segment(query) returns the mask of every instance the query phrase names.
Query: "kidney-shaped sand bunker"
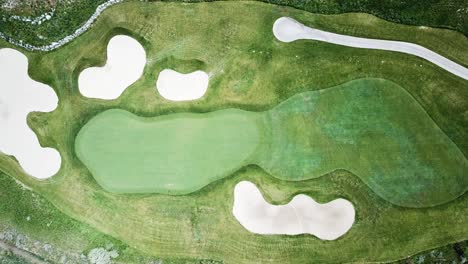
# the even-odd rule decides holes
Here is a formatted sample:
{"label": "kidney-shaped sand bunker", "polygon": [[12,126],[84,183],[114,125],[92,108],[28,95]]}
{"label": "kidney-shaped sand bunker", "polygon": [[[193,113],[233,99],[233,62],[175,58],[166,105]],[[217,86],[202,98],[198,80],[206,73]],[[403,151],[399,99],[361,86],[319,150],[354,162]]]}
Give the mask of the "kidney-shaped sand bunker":
{"label": "kidney-shaped sand bunker", "polygon": [[168,100],[175,101],[184,101],[195,100],[201,98],[206,93],[208,86],[209,81],[209,77],[207,73],[203,71],[197,71],[185,74],[170,69],[166,69],[161,71],[158,77],[157,82],[157,89],[161,96]]}
{"label": "kidney-shaped sand bunker", "polygon": [[141,77],[146,63],[146,54],[144,49],[140,43],[131,37],[123,35],[117,35],[110,40],[107,47],[107,61],[104,67],[93,67],[85,69],[79,76],[78,83],[80,92],[84,97],[110,100],[118,98],[127,88]]}

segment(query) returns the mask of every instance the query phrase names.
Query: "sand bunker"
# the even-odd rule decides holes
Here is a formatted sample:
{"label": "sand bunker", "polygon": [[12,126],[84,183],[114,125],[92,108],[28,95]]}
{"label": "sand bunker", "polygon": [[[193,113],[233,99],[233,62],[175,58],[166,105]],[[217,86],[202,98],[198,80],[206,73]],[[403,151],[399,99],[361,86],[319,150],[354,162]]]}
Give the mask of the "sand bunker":
{"label": "sand bunker", "polygon": [[118,98],[125,90],[129,86],[139,79],[143,73],[146,62],[146,54],[144,49],[140,43],[133,38],[123,35],[119,35],[114,37],[109,41],[107,49],[107,61],[105,66],[101,67],[93,67],[85,69],[80,75],[78,81],[80,91],[83,96],[91,98],[105,99],[110,100]]}
{"label": "sand bunker", "polygon": [[42,179],[50,177],[57,173],[61,165],[61,158],[59,152],[52,148],[42,148],[39,143],[37,137],[27,124],[27,114],[33,111],[49,112],[55,110],[58,104],[58,98],[52,88],[46,85],[32,80],[28,75],[28,59],[21,53],[12,49],[0,49],[0,79],[1,83],[0,94],[0,151],[6,154],[15,156],[24,171],[33,176]]}
{"label": "sand bunker", "polygon": [[207,73],[203,71],[196,71],[191,73],[185,74],[180,73],[169,69],[165,69],[159,74],[157,82],[157,88],[159,93],[166,99],[173,101],[182,101],[195,100],[201,98],[205,93],[208,87],[209,77]]}
{"label": "sand bunker", "polygon": [[432,51],[419,45],[407,42],[372,39],[355,37],[337,34],[319,30],[308,27],[289,17],[284,17],[277,19],[273,26],[273,32],[276,38],[283,42],[291,42],[300,39],[305,39],[322,41],[340,45],[358,48],[362,48],[395,51],[409,54],[417,56],[427,60],[448,71],[464,79],[468,80],[468,69]]}
{"label": "sand bunker", "polygon": [[352,227],[355,217],[355,213],[353,205],[348,201],[344,199],[337,199],[325,204],[320,204],[316,202],[308,196],[301,194],[296,196],[287,204],[278,206],[267,203],[258,189],[253,183],[246,181],[242,181],[236,185],[234,192],[234,200],[233,213],[236,219],[248,230],[253,233],[262,234],[279,234],[294,235],[307,233],[315,236],[323,240],[334,240],[346,233]]}

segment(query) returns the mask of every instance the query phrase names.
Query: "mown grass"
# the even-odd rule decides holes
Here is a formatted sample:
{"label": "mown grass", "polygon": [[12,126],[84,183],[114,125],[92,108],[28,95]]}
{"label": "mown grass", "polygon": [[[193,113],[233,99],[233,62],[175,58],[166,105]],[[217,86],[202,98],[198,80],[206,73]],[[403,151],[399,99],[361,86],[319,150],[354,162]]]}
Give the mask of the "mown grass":
{"label": "mown grass", "polygon": [[389,202],[406,207],[427,207],[448,202],[464,193],[468,188],[468,180],[465,175],[468,170],[468,161],[453,142],[439,129],[413,98],[401,87],[389,81],[377,79],[360,79],[337,86],[318,91],[299,93],[266,113],[265,129],[269,135],[265,140],[270,142],[255,159],[256,163],[277,178],[297,181],[319,177],[337,169],[345,169],[355,174],[362,180],[377,194]]}
{"label": "mown grass", "polygon": [[[62,155],[63,163],[60,174],[46,181],[37,181],[24,174],[13,159],[4,156],[0,157],[0,168],[44,196],[66,214],[151,255],[181,258],[210,258],[230,263],[275,262],[306,263],[327,263],[362,261],[391,261],[424,250],[468,238],[468,196],[464,195],[445,205],[422,209],[408,209],[395,206],[378,197],[354,175],[340,170],[320,178],[302,182],[288,182],[276,180],[257,167],[249,166],[225,180],[214,183],[193,194],[186,196],[148,195],[115,195],[102,190],[73,152],[75,136],[83,125],[99,112],[118,107],[142,116],[154,116],[178,112],[206,112],[233,107],[254,111],[267,110],[297,93],[335,86],[358,78],[371,77],[391,80],[407,90],[466,156],[468,148],[467,82],[421,59],[403,54],[347,48],[318,42],[302,41],[287,44],[276,42],[270,30],[276,18],[285,15],[297,18],[309,26],[326,22],[335,26],[349,20],[348,16],[329,18],[292,9],[250,2],[220,2],[195,4],[130,2],[112,7],[102,15],[91,31],[59,50],[45,54],[28,53],[31,77],[54,87],[60,99],[58,110],[52,113],[34,113],[29,115],[28,122],[37,133],[43,145],[58,148]],[[348,234],[336,241],[325,242],[308,235],[294,237],[253,235],[243,229],[231,215],[232,191],[237,182],[245,179],[256,183],[271,203],[282,203],[299,193],[306,193],[323,203],[341,196],[354,202],[358,220]],[[146,47],[148,60],[143,77],[133,85],[116,101],[90,100],[78,95],[77,80],[79,72],[86,67],[104,64],[107,41],[114,35],[122,32],[133,35]],[[213,74],[207,96],[200,101],[180,103],[166,101],[156,93],[155,84],[158,72],[169,65],[176,69],[191,69],[196,65],[204,65],[204,70]],[[452,43],[466,43],[466,39],[456,35],[443,44],[435,43],[438,50],[450,50]],[[420,34],[421,40],[431,38],[417,28],[401,29]],[[385,24],[390,29],[394,24]]]}
{"label": "mown grass", "polygon": [[233,109],[201,114],[182,113],[150,118],[141,118],[123,110],[109,110],[99,114],[88,122],[80,131],[75,142],[76,154],[103,188],[111,192],[124,193],[143,193],[188,194],[198,190],[212,182],[230,175],[234,171],[249,164],[258,164],[276,178],[295,181],[316,178],[340,168],[353,172],[377,194],[393,204],[409,207],[426,207],[449,202],[464,193],[468,188],[468,181],[465,174],[468,169],[468,161],[458,148],[440,129],[418,104],[402,87],[385,80],[368,78],[356,80],[323,90],[300,93],[268,111],[257,113]]}
{"label": "mown grass", "polygon": [[[85,254],[93,248],[104,247],[109,244],[113,244],[116,249],[130,262],[137,264],[140,252],[133,250],[123,243],[109,236],[103,234],[97,230],[71,218],[61,212],[45,199],[34,192],[24,188],[19,184],[15,182],[11,176],[7,175],[0,171],[0,212],[0,231],[13,229],[20,234],[24,234],[29,237],[32,241],[41,241],[41,243],[51,245],[54,253],[48,256],[42,256],[45,260],[54,262],[59,260],[61,256],[57,256],[55,252],[64,251],[76,252]],[[24,260],[11,256],[7,259],[5,255],[5,262],[14,260],[19,262],[10,262],[13,263],[28,263]],[[2,259],[2,255],[0,253],[0,264]]]}
{"label": "mown grass", "polygon": [[77,156],[85,164],[99,184],[108,191],[120,193],[142,193],[187,194],[198,190],[212,182],[225,177],[242,167],[251,155],[255,152],[261,133],[257,127],[259,116],[254,113],[232,109],[203,114],[188,114],[169,115],[152,118],[141,118],[125,111],[119,110],[108,110],[96,116],[81,129],[75,141],[75,148]]}

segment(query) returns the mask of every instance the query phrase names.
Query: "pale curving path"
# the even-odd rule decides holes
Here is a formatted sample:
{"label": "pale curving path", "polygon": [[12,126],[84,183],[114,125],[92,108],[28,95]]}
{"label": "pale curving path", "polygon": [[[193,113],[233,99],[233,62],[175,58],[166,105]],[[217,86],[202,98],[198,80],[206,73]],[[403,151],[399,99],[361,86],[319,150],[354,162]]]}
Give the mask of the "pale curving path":
{"label": "pale curving path", "polygon": [[311,234],[323,240],[334,240],[345,234],[353,225],[355,218],[355,211],[353,205],[347,200],[340,198],[324,204],[320,204],[307,195],[300,194],[294,197],[288,204],[282,205],[272,205],[265,201],[262,195],[254,183],[243,181],[237,184],[234,191],[234,197],[233,214],[240,224],[249,231],[253,233],[269,235],[276,234],[294,235],[303,234]]}
{"label": "pale curving path", "polygon": [[118,98],[127,88],[141,77],[146,63],[146,53],[142,45],[136,40],[128,36],[122,35],[117,35],[110,40],[107,47],[107,61],[105,66],[101,67],[91,67],[84,70],[80,73],[78,80],[79,91],[84,97],[110,100]]}
{"label": "pale curving path", "polygon": [[328,32],[308,27],[289,17],[281,17],[274,22],[273,29],[274,36],[279,40],[283,42],[290,42],[301,39],[316,40],[350,47],[371,49],[386,50],[400,52],[417,56],[429,61],[451,73],[460,77],[468,81],[468,69],[432,51],[419,45],[407,42],[373,39],[363,38],[344,35]]}
{"label": "pale curving path", "polygon": [[206,72],[202,71],[197,71],[185,74],[180,73],[176,71],[170,69],[166,69],[161,71],[158,77],[156,86],[158,91],[165,99],[173,101],[186,101],[195,100],[201,98],[206,93],[208,86],[209,80],[209,76]]}
{"label": "pale curving path", "polygon": [[0,49],[0,151],[6,154],[15,156],[21,166],[25,172],[36,178],[42,179],[50,177],[56,174],[59,170],[61,166],[61,157],[58,151],[52,148],[42,148],[37,137],[27,124],[27,115],[31,112],[35,111],[48,112],[55,110],[58,104],[58,98],[53,89],[49,86],[35,81],[30,78],[28,74],[28,60],[26,56],[16,50],[5,48],[7,49]]}

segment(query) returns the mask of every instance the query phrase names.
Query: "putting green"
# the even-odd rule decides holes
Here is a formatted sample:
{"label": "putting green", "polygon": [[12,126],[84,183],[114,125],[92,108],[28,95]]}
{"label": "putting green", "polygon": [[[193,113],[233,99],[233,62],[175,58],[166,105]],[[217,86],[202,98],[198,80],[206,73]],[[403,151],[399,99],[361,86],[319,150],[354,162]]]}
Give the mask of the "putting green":
{"label": "putting green", "polygon": [[421,107],[404,89],[392,82],[379,79],[361,79],[328,89],[297,94],[268,112],[256,113],[232,109],[202,114],[177,114],[154,118],[141,118],[123,110],[109,110],[96,116],[80,131],[76,143],[77,155],[91,171],[98,182],[107,190],[117,192],[152,192],[176,194],[190,193],[251,163],[259,165],[277,178],[298,181],[318,177],[338,169],[345,169],[357,175],[375,192],[386,200],[398,205],[410,207],[423,207],[452,200],[465,192],[468,182],[464,174],[468,169],[467,160],[457,147],[430,118]]}
{"label": "putting green", "polygon": [[256,123],[259,119],[257,114],[238,110],[226,110],[204,114],[177,114],[153,118],[142,118],[122,110],[108,110],[98,115],[88,122],[79,133],[76,142],[76,152],[79,158],[85,163],[100,185],[108,191],[117,192],[143,193],[154,192],[160,193],[183,194],[192,192],[201,188],[211,182],[224,177],[238,169],[248,160],[258,144],[259,134]]}

